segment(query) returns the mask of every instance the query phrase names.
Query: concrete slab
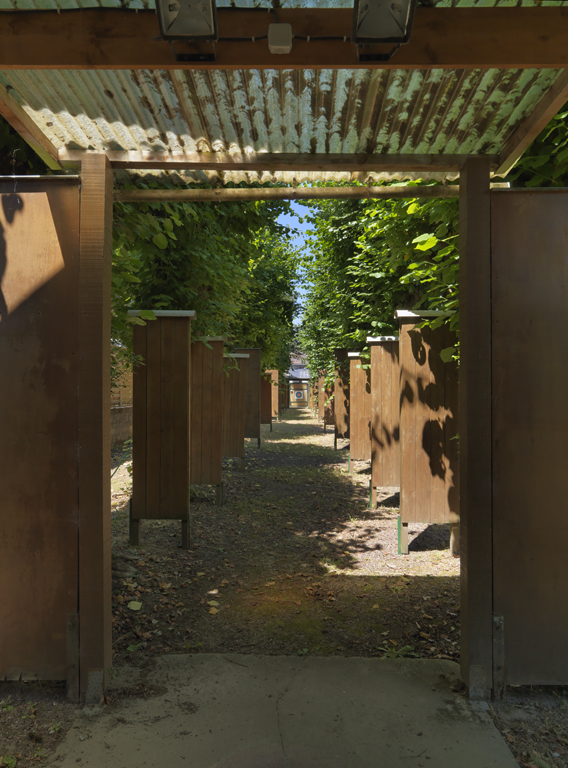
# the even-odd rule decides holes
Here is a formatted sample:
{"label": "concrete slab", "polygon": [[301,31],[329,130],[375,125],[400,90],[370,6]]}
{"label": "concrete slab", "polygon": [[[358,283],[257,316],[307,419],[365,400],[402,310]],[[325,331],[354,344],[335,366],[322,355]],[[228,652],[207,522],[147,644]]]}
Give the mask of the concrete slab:
{"label": "concrete slab", "polygon": [[82,714],[49,763],[63,768],[140,768],[144,766],[175,768],[420,768],[519,768],[486,711],[472,708],[462,695],[454,693],[451,686],[460,680],[458,665],[446,660],[289,657],[202,654],[160,657],[152,669],[124,668],[115,682],[115,687],[144,681],[162,688],[163,693],[149,699],[129,699],[102,709],[97,715]]}

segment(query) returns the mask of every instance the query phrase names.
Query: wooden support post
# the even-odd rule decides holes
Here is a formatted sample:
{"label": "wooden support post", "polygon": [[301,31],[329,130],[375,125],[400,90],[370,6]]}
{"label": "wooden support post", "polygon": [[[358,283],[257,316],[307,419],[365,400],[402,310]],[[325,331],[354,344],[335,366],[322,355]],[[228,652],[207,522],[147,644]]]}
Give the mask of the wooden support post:
{"label": "wooden support post", "polygon": [[138,547],[140,543],[140,533],[141,519],[135,519],[132,514],[132,497],[130,501],[129,522],[129,545],[134,547]]}
{"label": "wooden support post", "polygon": [[460,233],[459,244],[460,258],[459,275],[460,295],[461,355],[459,401],[461,516],[461,671],[471,699],[486,699],[492,688],[492,595],[493,575],[492,552],[492,493],[491,478],[492,462],[491,415],[491,241],[490,218],[490,162],[484,158],[469,159],[463,166],[460,178]]}
{"label": "wooden support post", "polygon": [[216,488],[216,505],[219,506],[223,506],[224,502],[224,487],[222,482],[221,484],[217,485]]}
{"label": "wooden support post", "polygon": [[110,348],[113,179],[111,167],[104,153],[85,155],[81,169],[80,237],[79,340],[79,590],[80,695],[87,703],[98,703],[106,687],[112,659],[110,472]]}
{"label": "wooden support post", "polygon": [[403,522],[401,517],[399,514],[398,521],[398,554],[408,555],[409,551],[408,546],[408,522]]}
{"label": "wooden support post", "polygon": [[458,522],[450,522],[450,549],[451,553],[454,557],[458,557],[460,553],[459,536],[460,527]]}
{"label": "wooden support post", "polygon": [[189,515],[187,520],[181,520],[181,548],[187,550],[190,548],[190,539],[191,541],[190,532],[190,526]]}

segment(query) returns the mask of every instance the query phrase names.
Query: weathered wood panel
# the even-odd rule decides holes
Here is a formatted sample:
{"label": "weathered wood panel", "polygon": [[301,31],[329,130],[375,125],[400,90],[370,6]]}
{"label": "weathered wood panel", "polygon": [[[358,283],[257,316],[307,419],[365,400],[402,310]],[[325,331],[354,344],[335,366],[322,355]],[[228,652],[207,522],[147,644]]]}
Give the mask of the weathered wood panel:
{"label": "weathered wood panel", "polygon": [[492,272],[492,367],[494,616],[504,619],[504,668],[495,669],[496,684],[568,684],[568,574],[567,561],[568,543],[566,446],[568,431],[568,404],[565,385],[568,380],[568,301],[568,243],[565,231],[568,214],[568,193],[511,191],[506,194],[491,194]]}
{"label": "weathered wood panel", "polygon": [[325,398],[324,394],[325,384],[325,377],[319,374],[317,387],[318,391],[317,399],[318,413],[318,418],[321,422],[324,420]]}
{"label": "weathered wood panel", "polygon": [[266,372],[270,373],[272,382],[271,395],[271,404],[272,418],[277,419],[279,411],[278,399],[279,377],[279,373],[277,369],[271,369]]}
{"label": "weathered wood panel", "polygon": [[400,334],[400,432],[401,454],[401,518],[403,522],[440,523],[459,523],[458,451],[457,442],[454,438],[457,434],[457,415],[456,411],[458,378],[456,365],[452,362],[444,364],[440,356],[442,350],[455,344],[455,336],[446,323],[437,329],[415,327],[421,320],[421,313],[399,312]]}
{"label": "weathered wood panel", "polygon": [[357,353],[351,352],[348,354],[350,374],[350,400],[349,421],[350,443],[350,456],[352,460],[371,460],[371,435],[370,431],[371,417],[371,393],[370,372],[363,367],[364,362]]}
{"label": "weathered wood panel", "polygon": [[[134,326],[134,347],[141,354],[145,347],[144,365],[137,367],[134,376],[134,398],[133,444],[146,444],[145,453],[135,447],[133,454],[133,492],[131,516],[133,520],[150,519],[176,519],[187,521],[189,514],[191,394],[191,338],[190,325],[192,313],[182,313],[178,316],[163,316],[157,311],[158,317],[144,326]],[[145,411],[145,417],[139,411]]]}
{"label": "weathered wood panel", "polygon": [[261,404],[261,349],[250,348],[252,349],[236,349],[234,353],[241,354],[249,354],[249,360],[246,366],[247,371],[246,376],[245,422],[245,437],[260,439],[260,432],[261,416],[260,412]]}
{"label": "weathered wood panel", "polygon": [[346,349],[335,349],[335,358],[334,403],[333,407],[335,428],[335,438],[350,438],[349,427],[349,364]]}
{"label": "weathered wood panel", "polygon": [[191,406],[191,483],[220,485],[222,481],[223,430],[223,397],[226,374],[223,369],[224,360],[223,356],[224,344],[223,340],[207,340],[207,342],[197,341],[192,343],[191,348],[192,367]]}
{"label": "weathered wood panel", "polygon": [[224,374],[223,410],[223,457],[244,458],[245,420],[248,366],[250,359],[247,353],[239,353],[235,355],[226,355],[224,359],[228,367]]}
{"label": "weathered wood panel", "polygon": [[[79,355],[80,270],[79,229],[79,186],[73,182],[30,182],[21,177],[16,184],[0,182],[0,360],[0,419],[2,434],[0,445],[0,585],[0,678],[66,679],[67,675],[67,617],[78,613],[78,595]],[[77,658],[78,646],[70,649]]]}
{"label": "weathered wood panel", "polygon": [[261,375],[261,407],[260,412],[261,416],[260,418],[261,424],[271,424],[272,420],[272,381],[267,371]]}
{"label": "weathered wood panel", "polygon": [[400,404],[399,383],[400,373],[398,337],[392,337],[388,340],[383,341],[367,339],[371,352],[371,465],[373,496],[373,503],[375,499],[376,487],[396,487],[400,485]]}
{"label": "weathered wood panel", "polygon": [[290,384],[290,408],[304,408],[308,406],[308,381],[300,381],[294,382],[293,380]]}

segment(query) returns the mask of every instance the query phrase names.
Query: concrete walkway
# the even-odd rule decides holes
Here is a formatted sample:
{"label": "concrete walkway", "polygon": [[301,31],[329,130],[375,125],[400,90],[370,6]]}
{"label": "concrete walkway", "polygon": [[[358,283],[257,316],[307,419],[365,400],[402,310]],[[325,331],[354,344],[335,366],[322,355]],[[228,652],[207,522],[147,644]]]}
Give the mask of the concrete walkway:
{"label": "concrete walkway", "polygon": [[142,768],[343,768],[519,768],[487,712],[473,707],[451,688],[459,680],[457,664],[442,660],[391,660],[327,657],[282,657],[204,654],[160,657],[149,671],[134,667],[123,669],[113,686],[133,685],[142,680],[161,688],[161,694],[149,699],[128,699],[81,716],[49,763],[63,768]]}

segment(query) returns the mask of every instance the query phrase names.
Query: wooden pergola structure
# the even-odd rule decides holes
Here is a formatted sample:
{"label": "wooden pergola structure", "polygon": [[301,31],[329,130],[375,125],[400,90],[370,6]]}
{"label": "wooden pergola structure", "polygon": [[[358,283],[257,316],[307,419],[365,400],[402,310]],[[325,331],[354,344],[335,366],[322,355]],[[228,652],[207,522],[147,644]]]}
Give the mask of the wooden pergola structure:
{"label": "wooden pergola structure", "polygon": [[[317,179],[362,182],[371,188],[386,179],[430,178],[459,183],[461,360],[459,406],[460,442],[462,597],[462,673],[472,698],[484,698],[509,683],[568,683],[568,619],[557,607],[568,602],[565,556],[568,538],[562,502],[566,496],[565,447],[568,419],[564,388],[568,373],[565,293],[568,279],[563,223],[568,211],[567,191],[491,191],[492,175],[505,174],[568,98],[568,36],[564,7],[418,7],[411,41],[388,62],[361,61],[349,39],[352,10],[336,8],[278,8],[278,21],[291,23],[296,36],[291,54],[274,57],[260,40],[273,16],[265,10],[218,7],[220,37],[213,61],[196,60],[211,48],[179,42],[178,51],[195,60],[180,62],[160,36],[155,12],[114,7],[83,9],[22,11],[10,0],[0,5],[0,112],[52,169],[76,168],[78,177],[0,179],[0,246],[1,472],[0,583],[8,585],[0,605],[0,678],[68,679],[70,695],[97,703],[105,689],[111,664],[109,360],[113,199],[129,199],[113,185],[131,171],[172,175],[179,182],[275,181],[293,184]],[[252,199],[248,191],[215,192],[215,199]],[[414,189],[388,193],[416,197]]]}

